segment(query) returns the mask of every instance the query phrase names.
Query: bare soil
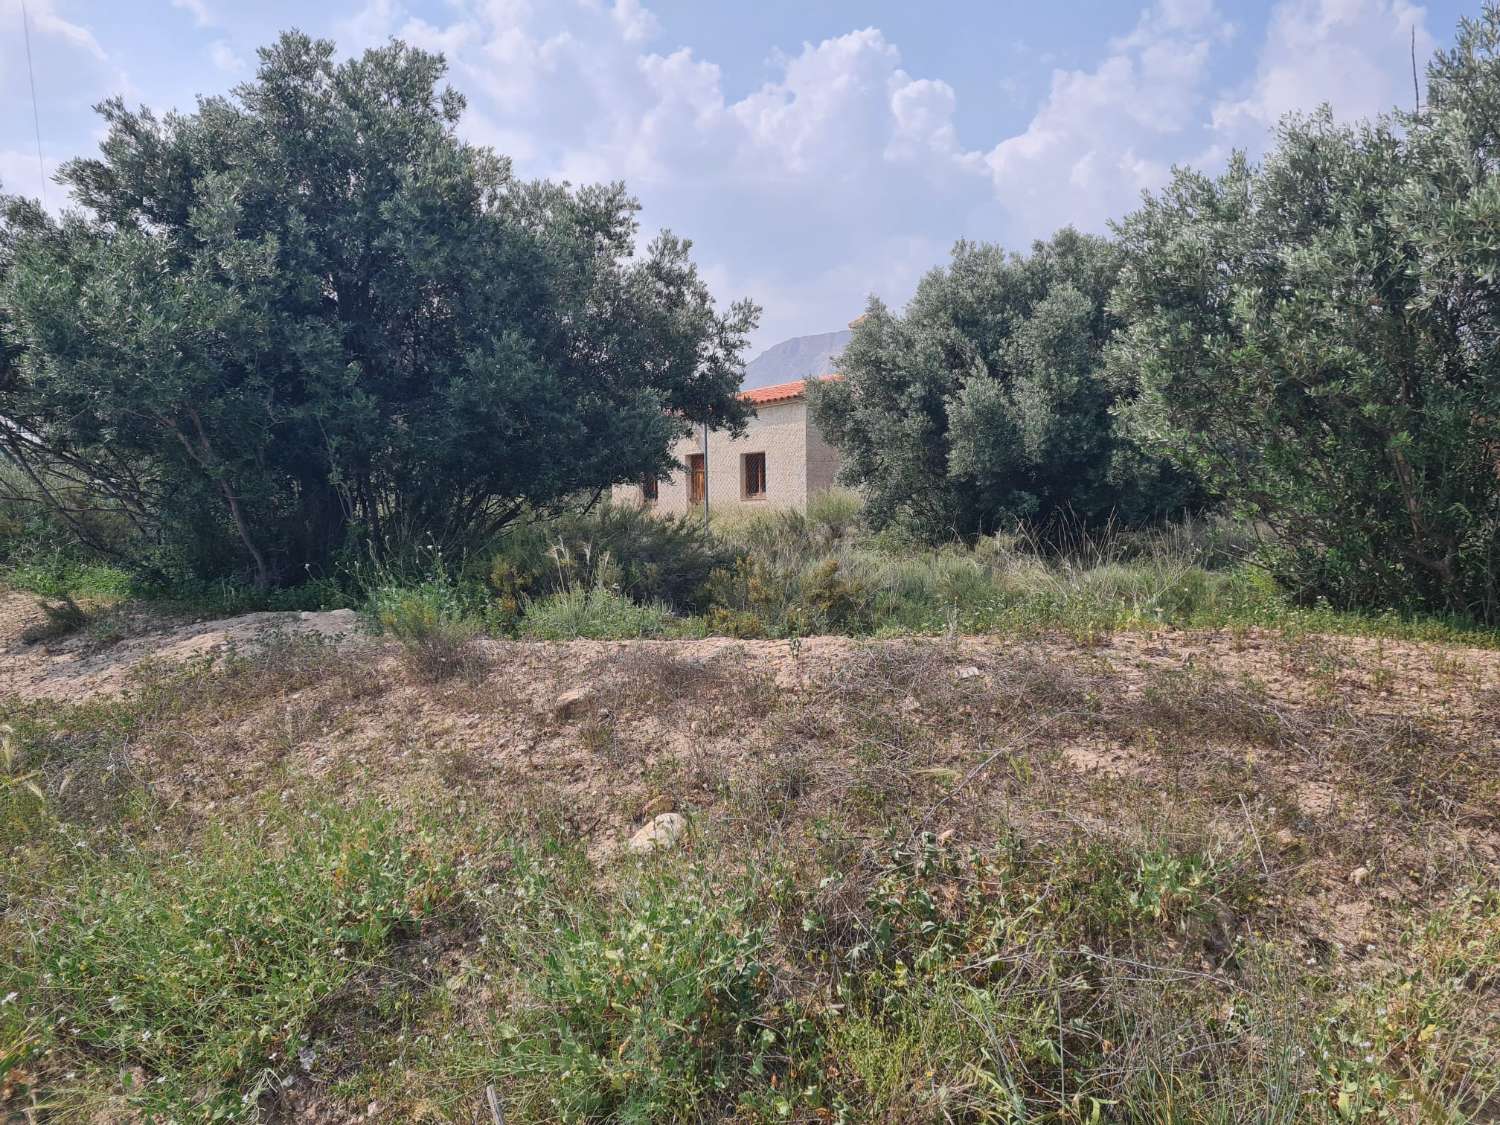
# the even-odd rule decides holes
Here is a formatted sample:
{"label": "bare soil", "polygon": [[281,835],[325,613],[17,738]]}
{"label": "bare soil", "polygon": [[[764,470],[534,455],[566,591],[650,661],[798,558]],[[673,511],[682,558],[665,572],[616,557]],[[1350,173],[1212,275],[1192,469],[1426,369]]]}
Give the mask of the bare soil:
{"label": "bare soil", "polygon": [[430,684],[408,671],[398,647],[363,634],[354,613],[259,613],[210,623],[135,617],[102,639],[90,630],[52,643],[24,644],[20,636],[39,616],[30,597],[0,598],[0,695],[74,703],[120,696],[187,664],[237,666],[244,685],[132,745],[133,769],[180,814],[195,818],[311,785],[340,795],[402,797],[426,791],[465,803],[549,817],[601,854],[613,851],[652,815],[672,809],[721,828],[742,820],[746,833],[769,832],[832,803],[878,830],[895,820],[915,830],[966,832],[990,811],[1048,834],[1129,825],[1225,841],[1291,888],[1285,914],[1318,942],[1375,952],[1389,941],[1394,908],[1450,885],[1455,872],[1500,863],[1500,652],[1368,639],[1251,633],[1119,633],[1097,644],[990,637],[866,641],[834,636],[788,641],[479,642],[472,674]]}
{"label": "bare soil", "polygon": [[311,634],[338,639],[349,638],[357,631],[357,615],[348,610],[313,613],[254,613],[226,619],[204,621],[174,618],[146,611],[123,609],[100,610],[87,628],[53,641],[31,641],[27,635],[46,621],[39,600],[33,595],[0,592],[0,694],[71,701],[118,695],[128,690],[134,676],[144,664],[181,665],[219,657],[280,639]]}

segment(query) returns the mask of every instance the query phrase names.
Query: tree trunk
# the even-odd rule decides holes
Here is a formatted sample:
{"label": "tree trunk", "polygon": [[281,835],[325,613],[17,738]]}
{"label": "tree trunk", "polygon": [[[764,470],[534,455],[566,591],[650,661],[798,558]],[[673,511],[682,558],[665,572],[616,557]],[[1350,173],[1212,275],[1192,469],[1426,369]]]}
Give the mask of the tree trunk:
{"label": "tree trunk", "polygon": [[335,554],[344,543],[348,521],[348,514],[343,498],[325,475],[299,481],[299,503],[298,524],[300,557],[296,562],[307,575],[325,575],[331,567]]}

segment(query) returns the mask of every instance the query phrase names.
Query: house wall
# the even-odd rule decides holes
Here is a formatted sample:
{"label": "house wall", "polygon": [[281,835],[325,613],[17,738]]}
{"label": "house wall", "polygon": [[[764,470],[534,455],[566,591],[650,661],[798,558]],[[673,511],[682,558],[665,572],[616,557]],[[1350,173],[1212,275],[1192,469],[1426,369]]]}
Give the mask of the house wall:
{"label": "house wall", "polygon": [[[771,507],[805,507],[809,485],[808,456],[809,434],[806,400],[797,400],[760,406],[742,438],[732,439],[724,432],[709,433],[707,484],[710,509],[720,511],[731,509],[747,510]],[[743,453],[762,452],[766,455],[767,490],[764,499],[748,500],[742,496]],[[666,514],[682,514],[688,509],[686,473],[679,471],[660,483],[656,510]],[[673,456],[685,465],[689,454],[701,452],[701,431],[676,445]],[[617,486],[612,493],[616,502],[641,502],[639,486]]]}
{"label": "house wall", "polygon": [[833,488],[837,484],[836,477],[840,464],[840,458],[835,448],[827,442],[818,428],[809,418],[806,423],[807,466],[806,477],[806,492],[810,495]]}

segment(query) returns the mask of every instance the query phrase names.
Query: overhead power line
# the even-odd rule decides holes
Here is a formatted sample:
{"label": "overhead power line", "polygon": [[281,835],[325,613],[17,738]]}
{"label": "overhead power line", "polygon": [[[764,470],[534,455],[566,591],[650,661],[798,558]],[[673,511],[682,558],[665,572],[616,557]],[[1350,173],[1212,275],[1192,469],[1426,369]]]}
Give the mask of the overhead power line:
{"label": "overhead power line", "polygon": [[46,205],[46,177],[42,146],[32,52],[29,31],[29,17],[25,0],[21,0],[21,11],[31,96],[40,181],[39,187],[42,203]]}

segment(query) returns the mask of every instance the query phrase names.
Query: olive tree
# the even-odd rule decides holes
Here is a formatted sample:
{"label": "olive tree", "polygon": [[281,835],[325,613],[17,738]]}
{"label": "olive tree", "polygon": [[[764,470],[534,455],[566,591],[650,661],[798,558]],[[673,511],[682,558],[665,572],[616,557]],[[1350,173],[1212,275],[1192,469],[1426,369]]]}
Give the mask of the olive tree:
{"label": "olive tree", "polygon": [[873,298],[838,363],[843,380],[819,384],[810,394],[815,420],[843,457],[843,479],[865,491],[868,517],[878,526],[900,525],[930,540],[1026,524],[1041,526],[1063,519],[1095,525],[1115,517],[1130,522],[1151,518],[1188,502],[1193,490],[1159,458],[1141,455],[1114,422],[1115,391],[1103,378],[1103,351],[1116,323],[1105,305],[1118,271],[1118,254],[1109,241],[1068,229],[1034,246],[1030,255],[1008,254],[997,246],[960,242],[949,264],[926,275],[901,316]]}
{"label": "olive tree", "polygon": [[167,561],[203,575],[246,574],[261,586],[297,581],[357,537],[379,550],[415,537],[456,548],[491,534],[525,509],[547,509],[670,468],[672,441],[694,421],[734,430],[743,425],[740,356],[758,313],[747,301],[720,313],[689,257],[690,244],[665,232],[638,252],[635,204],[620,184],[581,188],[515,179],[506,160],[455,135],[464,100],[442,84],[443,58],[395,42],[339,63],[332,44],[291,32],[261,53],[257,77],[228,96],[201,99],[193,113],[158,115],[114,100],[99,106],[107,131],[99,157],[68,162],[59,173],[78,207],[57,221],[22,200],[7,205],[3,300],[16,359],[0,383],[0,445],[33,479],[81,481],[130,513]]}
{"label": "olive tree", "polygon": [[1129,386],[1136,428],[1210,479],[1241,513],[1273,531],[1266,559],[1296,589],[1347,605],[1439,609],[1500,621],[1500,293],[1497,289],[1500,137],[1494,107],[1500,104],[1500,20],[1494,8],[1461,27],[1456,46],[1429,68],[1429,106],[1421,112],[1343,126],[1324,111],[1283,121],[1273,149],[1258,168],[1239,157],[1217,178],[1186,170],[1117,227],[1124,260],[1114,308],[1129,324],[1116,338],[1111,365]]}

